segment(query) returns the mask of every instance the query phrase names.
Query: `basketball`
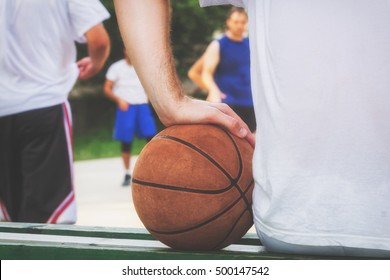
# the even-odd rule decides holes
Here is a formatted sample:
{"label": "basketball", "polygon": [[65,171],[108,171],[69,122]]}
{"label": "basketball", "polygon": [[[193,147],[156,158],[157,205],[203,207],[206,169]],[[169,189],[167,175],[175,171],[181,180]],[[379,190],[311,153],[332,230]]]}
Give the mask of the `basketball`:
{"label": "basketball", "polygon": [[215,250],[223,248],[239,240],[249,229],[253,225],[252,208],[252,194],[254,183],[252,173],[252,165],[253,149],[248,142],[233,135],[219,127],[211,125],[176,125],[163,130],[152,139],[145,147],[138,158],[133,172],[132,195],[135,208],[140,219],[148,231],[157,239],[163,243],[175,249],[184,250]]}

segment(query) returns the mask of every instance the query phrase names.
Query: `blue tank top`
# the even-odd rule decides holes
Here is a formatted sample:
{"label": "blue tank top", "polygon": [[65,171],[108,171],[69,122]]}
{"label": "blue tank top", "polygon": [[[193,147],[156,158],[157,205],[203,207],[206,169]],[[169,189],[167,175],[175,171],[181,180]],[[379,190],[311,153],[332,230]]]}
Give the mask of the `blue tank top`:
{"label": "blue tank top", "polygon": [[220,47],[220,61],[214,75],[215,82],[216,82],[222,92],[227,95],[227,98],[222,101],[225,103],[235,105],[248,106],[252,106],[253,104],[251,92],[250,71],[250,62],[249,39],[245,38],[240,42],[234,41],[225,36],[218,40]]}

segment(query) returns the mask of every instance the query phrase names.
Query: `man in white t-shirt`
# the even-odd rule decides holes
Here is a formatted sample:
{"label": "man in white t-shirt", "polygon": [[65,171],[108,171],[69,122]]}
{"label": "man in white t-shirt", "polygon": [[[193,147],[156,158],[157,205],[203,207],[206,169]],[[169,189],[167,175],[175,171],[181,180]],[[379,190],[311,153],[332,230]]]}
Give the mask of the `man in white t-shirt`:
{"label": "man in white t-shirt", "polygon": [[[110,45],[108,36],[101,22],[109,17],[109,13],[98,0],[1,0],[0,5],[0,138],[0,220],[21,222],[58,223],[76,223],[76,209],[73,186],[73,164],[71,115],[67,101],[67,96],[77,79],[88,79],[101,70],[108,56]],[[88,44],[88,56],[76,62],[76,50],[75,41]]]}
{"label": "man in white t-shirt", "polygon": [[140,138],[145,138],[148,142],[157,132],[156,127],[145,91],[137,75],[129,57],[124,49],[124,54],[125,58],[112,64],[107,71],[104,89],[106,96],[116,102],[118,106],[116,114],[114,133],[114,139],[121,141],[121,154],[125,170],[125,177],[122,186],[129,186],[131,182],[130,166],[131,158],[131,151],[134,135]]}
{"label": "man in white t-shirt", "polygon": [[[246,8],[249,16],[249,28],[251,43],[251,75],[253,96],[258,128],[253,171],[256,184],[253,199],[254,221],[258,235],[267,249],[272,252],[349,256],[390,257],[390,128],[388,124],[390,97],[390,13],[388,0],[203,0],[202,5],[221,4],[235,4]],[[210,103],[191,100],[183,95],[173,69],[172,56],[169,46],[169,2],[148,0],[137,2],[116,0],[116,7],[123,38],[150,99],[162,121],[168,125],[179,123],[217,123],[254,144],[254,140],[243,123],[226,108]],[[136,32],[141,25],[144,32]]]}

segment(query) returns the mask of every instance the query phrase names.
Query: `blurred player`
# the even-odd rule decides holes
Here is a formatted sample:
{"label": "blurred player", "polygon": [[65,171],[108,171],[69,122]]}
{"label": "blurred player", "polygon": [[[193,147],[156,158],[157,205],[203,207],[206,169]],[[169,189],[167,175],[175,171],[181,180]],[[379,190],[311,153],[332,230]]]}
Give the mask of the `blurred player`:
{"label": "blurred player", "polygon": [[135,134],[140,138],[144,138],[148,141],[155,135],[157,131],[153,116],[144,89],[141,84],[129,57],[124,49],[124,54],[125,58],[111,65],[107,72],[104,87],[104,91],[107,97],[108,97],[117,103],[118,107],[116,115],[114,134],[114,138],[121,142],[121,149],[122,157],[125,169],[125,176],[122,185],[129,186],[131,182],[130,166],[132,145]]}

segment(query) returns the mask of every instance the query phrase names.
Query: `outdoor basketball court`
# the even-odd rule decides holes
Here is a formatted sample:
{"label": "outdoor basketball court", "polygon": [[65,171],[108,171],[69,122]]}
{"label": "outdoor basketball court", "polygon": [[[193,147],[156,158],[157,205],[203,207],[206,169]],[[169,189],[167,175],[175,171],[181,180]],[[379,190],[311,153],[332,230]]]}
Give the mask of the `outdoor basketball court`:
{"label": "outdoor basketball court", "polygon": [[[130,187],[122,187],[121,183],[124,177],[121,157],[105,159],[80,161],[74,163],[75,188],[78,211],[78,220],[77,225],[96,226],[129,227],[144,228],[137,215],[133,206]],[[132,159],[132,163],[135,163],[136,157]]]}

